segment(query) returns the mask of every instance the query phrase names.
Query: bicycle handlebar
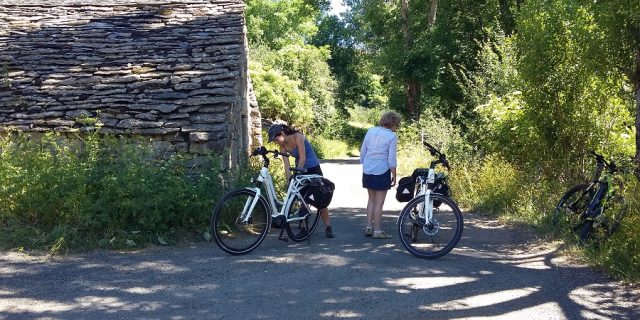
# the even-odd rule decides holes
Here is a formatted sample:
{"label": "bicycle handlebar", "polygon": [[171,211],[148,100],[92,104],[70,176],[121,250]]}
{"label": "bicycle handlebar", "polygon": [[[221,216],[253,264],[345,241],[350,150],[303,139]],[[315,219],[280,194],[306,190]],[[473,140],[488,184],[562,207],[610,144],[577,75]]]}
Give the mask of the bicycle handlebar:
{"label": "bicycle handlebar", "polygon": [[278,156],[284,156],[288,157],[292,156],[289,153],[281,152],[277,150],[269,150],[262,146],[261,146],[259,147],[258,147],[252,151],[251,156],[265,156],[269,154],[273,154],[275,159]]}
{"label": "bicycle handlebar", "polygon": [[439,160],[433,161],[432,160],[431,167],[435,167],[435,165],[440,164],[441,164],[448,169],[450,169],[450,167],[447,158],[446,160],[446,155],[444,154],[436,148],[427,142],[424,142],[425,148],[426,146],[432,156],[439,158],[437,159]]}
{"label": "bicycle handlebar", "polygon": [[596,159],[598,166],[603,166],[607,168],[610,172],[614,173],[620,170],[618,168],[617,166],[613,161],[607,162],[604,157],[604,156],[599,154],[592,150],[589,153]]}

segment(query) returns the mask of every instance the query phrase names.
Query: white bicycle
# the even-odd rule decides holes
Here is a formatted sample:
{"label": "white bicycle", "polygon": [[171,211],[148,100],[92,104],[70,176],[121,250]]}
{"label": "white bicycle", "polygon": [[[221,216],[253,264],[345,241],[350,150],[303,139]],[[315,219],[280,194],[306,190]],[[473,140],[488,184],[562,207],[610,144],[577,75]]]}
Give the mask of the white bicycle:
{"label": "white bicycle", "polygon": [[[265,238],[273,221],[275,225],[283,226],[278,239],[288,241],[282,236],[285,229],[289,238],[297,242],[303,241],[309,238],[318,224],[319,212],[310,206],[315,201],[321,201],[322,195],[317,193],[309,192],[309,187],[317,186],[322,183],[322,176],[314,174],[304,174],[307,169],[299,168],[291,168],[293,174],[289,182],[288,189],[284,199],[278,200],[272,178],[268,170],[270,161],[267,155],[272,154],[274,158],[281,156],[290,156],[275,150],[268,150],[263,147],[257,147],[250,156],[261,156],[263,160],[262,168],[256,178],[252,179],[254,186],[237,189],[226,194],[217,204],[213,210],[210,220],[210,226],[215,242],[222,250],[233,255],[246,254],[258,247]],[[263,193],[262,185],[265,189],[266,199]]]}
{"label": "white bicycle", "polygon": [[[409,201],[402,210],[398,219],[398,233],[403,246],[413,255],[421,258],[430,259],[438,258],[450,252],[457,244],[461,238],[463,231],[463,217],[461,211],[457,205],[450,197],[450,190],[447,183],[447,177],[443,172],[435,173],[435,167],[439,164],[449,169],[449,164],[444,154],[429,144],[425,143],[430,152],[437,160],[432,161],[428,169],[422,168],[415,169],[411,177],[402,178],[399,182],[396,198],[401,202]],[[414,197],[414,189],[417,184],[418,190]]]}

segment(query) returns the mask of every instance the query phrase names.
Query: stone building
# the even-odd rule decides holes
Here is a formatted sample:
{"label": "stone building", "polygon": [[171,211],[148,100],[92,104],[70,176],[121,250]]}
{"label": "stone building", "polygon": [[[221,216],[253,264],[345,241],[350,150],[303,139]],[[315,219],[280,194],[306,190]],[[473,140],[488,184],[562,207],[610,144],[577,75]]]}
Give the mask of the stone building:
{"label": "stone building", "polygon": [[226,155],[228,165],[236,165],[252,144],[252,140],[259,141],[260,118],[255,99],[250,98],[250,84],[248,77],[246,31],[244,15],[245,6],[243,0],[50,0],[46,1],[0,0],[0,132],[15,130],[29,132],[55,131],[63,133],[96,131],[107,134],[149,136],[155,148],[170,152],[185,152],[197,154],[213,151]]}

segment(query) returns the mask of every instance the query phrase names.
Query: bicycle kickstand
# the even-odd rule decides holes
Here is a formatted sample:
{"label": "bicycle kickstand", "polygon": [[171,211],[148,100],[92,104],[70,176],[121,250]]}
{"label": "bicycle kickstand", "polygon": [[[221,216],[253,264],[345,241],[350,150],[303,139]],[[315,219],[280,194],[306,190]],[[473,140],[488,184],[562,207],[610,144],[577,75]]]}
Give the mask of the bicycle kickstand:
{"label": "bicycle kickstand", "polygon": [[283,233],[285,228],[285,226],[283,225],[280,232],[278,239],[284,241],[284,242],[288,242],[288,238],[287,237],[283,237]]}

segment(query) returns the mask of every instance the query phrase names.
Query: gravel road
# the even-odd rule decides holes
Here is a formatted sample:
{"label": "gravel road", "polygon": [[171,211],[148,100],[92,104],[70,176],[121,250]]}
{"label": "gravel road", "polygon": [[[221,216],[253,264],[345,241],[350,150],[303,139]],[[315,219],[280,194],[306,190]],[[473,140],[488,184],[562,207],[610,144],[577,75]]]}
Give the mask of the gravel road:
{"label": "gravel road", "polygon": [[0,257],[0,319],[319,319],[328,318],[373,319],[640,319],[639,289],[609,279],[598,271],[561,257],[562,245],[538,239],[532,233],[480,215],[465,213],[465,230],[458,247],[449,254],[437,260],[420,260],[406,252],[395,235],[395,220],[401,206],[389,193],[383,225],[395,238],[390,240],[376,240],[362,236],[367,192],[360,186],[360,166],[353,160],[323,162],[323,171],[336,185],[334,200],[330,208],[336,239],[325,239],[323,232],[316,232],[308,243],[279,242],[275,231],[251,254],[240,256],[228,256],[212,243],[197,243],[176,247],[152,247],[134,252],[97,251],[90,253],[53,257],[4,252]]}

